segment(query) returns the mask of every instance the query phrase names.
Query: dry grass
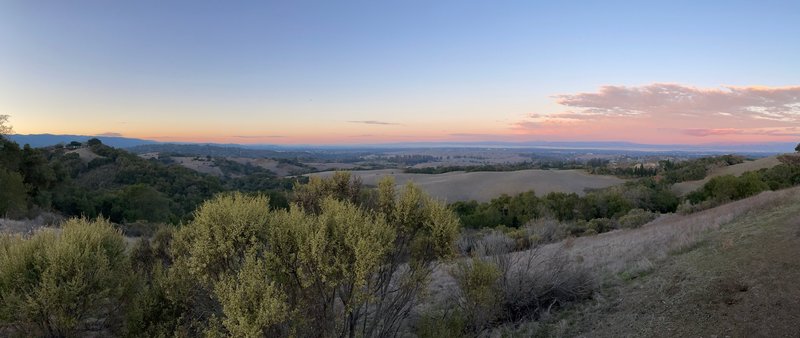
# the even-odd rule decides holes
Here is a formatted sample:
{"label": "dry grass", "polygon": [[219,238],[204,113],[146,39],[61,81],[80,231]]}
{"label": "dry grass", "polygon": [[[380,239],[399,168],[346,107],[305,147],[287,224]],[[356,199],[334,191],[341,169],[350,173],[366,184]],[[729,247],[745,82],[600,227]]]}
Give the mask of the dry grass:
{"label": "dry grass", "polygon": [[[411,174],[403,173],[401,169],[386,169],[382,170],[352,171],[353,175],[360,177],[365,185],[375,185],[383,176],[394,176],[398,185],[402,185],[411,180],[429,194],[436,198],[449,202],[469,200],[476,200],[480,202],[485,202],[504,194],[511,195],[534,190],[539,196],[550,192],[561,192],[582,194],[588,189],[599,189],[623,183],[624,180],[611,176],[592,175],[580,170],[525,170],[505,172],[451,172],[440,174]],[[325,177],[330,176],[334,172],[324,172],[311,174]]]}
{"label": "dry grass", "polygon": [[274,159],[260,158],[248,158],[230,157],[229,160],[242,164],[249,164],[269,170],[281,177],[293,175],[297,172],[303,172],[308,169],[286,163],[282,163]]}
{"label": "dry grass", "polygon": [[208,174],[216,176],[221,177],[223,174],[222,170],[217,166],[213,160],[209,160],[203,157],[171,157],[174,161],[184,167],[201,173]]}
{"label": "dry grass", "polygon": [[733,221],[717,230],[699,237],[700,244],[688,237],[675,255],[654,263],[656,267],[638,276],[634,273],[636,264],[630,266],[621,277],[637,277],[636,280],[610,284],[595,296],[595,300],[579,305],[572,313],[565,313],[560,318],[569,321],[568,336],[604,337],[655,336],[690,337],[797,337],[800,318],[800,264],[796,259],[800,252],[800,191],[794,189],[770,196],[761,196],[737,207],[744,208]]}
{"label": "dry grass", "polygon": [[[598,278],[610,275],[617,276],[623,273],[641,272],[650,269],[649,265],[653,264],[672,254],[676,254],[690,250],[701,242],[705,234],[718,229],[722,226],[748,213],[762,211],[782,202],[793,201],[800,203],[800,187],[777,191],[768,191],[752,197],[693,214],[687,215],[672,214],[663,216],[637,229],[616,230],[598,235],[567,239],[559,242],[543,245],[530,250],[508,254],[505,260],[513,262],[519,268],[522,261],[527,265],[545,267],[556,261],[575,269],[588,269]],[[444,299],[457,286],[445,268],[434,272],[431,285],[431,292],[435,295],[434,299]]]}
{"label": "dry grass", "polygon": [[91,151],[90,149],[86,148],[81,148],[73,150],[67,152],[68,154],[71,153],[77,153],[82,161],[87,162],[87,163],[97,158],[103,158],[103,156],[98,155]]}
{"label": "dry grass", "polygon": [[672,186],[672,191],[680,196],[683,196],[700,188],[712,178],[717,176],[730,175],[739,176],[748,171],[755,171],[767,168],[771,168],[781,163],[777,156],[768,157],[733,165],[719,168],[712,170],[707,177],[701,180],[683,182],[677,183]]}
{"label": "dry grass", "polygon": [[5,218],[0,218],[0,234],[17,234],[28,235],[39,229],[47,227],[58,227],[64,221],[63,217],[55,214],[45,212],[38,215],[36,218],[32,219],[14,220]]}
{"label": "dry grass", "polygon": [[[674,214],[663,216],[637,230],[615,231],[590,237],[577,238],[567,253],[575,259],[582,260],[582,264],[595,270],[599,269],[614,273],[624,272],[630,265],[643,258],[656,261],[670,254],[687,250],[702,240],[702,235],[709,231],[717,230],[722,226],[748,213],[763,210],[790,199],[800,200],[800,187],[779,191],[770,191],[745,199],[689,215],[680,215]],[[550,246],[558,247],[558,243]]]}

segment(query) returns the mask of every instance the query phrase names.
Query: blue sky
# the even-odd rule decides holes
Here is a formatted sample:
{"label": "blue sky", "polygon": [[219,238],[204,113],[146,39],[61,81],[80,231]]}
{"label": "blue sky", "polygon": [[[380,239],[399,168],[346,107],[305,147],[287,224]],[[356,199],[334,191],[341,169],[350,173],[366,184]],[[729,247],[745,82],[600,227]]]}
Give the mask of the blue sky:
{"label": "blue sky", "polygon": [[[328,1],[256,2],[142,1],[132,2],[84,1],[6,1],[0,4],[0,112],[11,115],[17,133],[118,133],[129,136],[189,140],[235,140],[235,136],[248,136],[247,142],[278,143],[345,143],[452,139],[456,134],[495,139],[581,139],[580,128],[540,133],[518,127],[532,115],[543,116],[575,110],[559,103],[554,96],[601,92],[604,85],[637,89],[664,82],[702,90],[726,90],[723,86],[778,88],[797,85],[800,78],[800,2],[752,1],[636,1],[513,2],[493,1]],[[780,124],[758,125],[759,129],[796,128],[796,121],[782,120]],[[704,121],[703,129],[738,129],[721,121]],[[675,139],[691,143],[713,140],[676,134]],[[616,134],[591,133],[598,139],[620,138]],[[666,134],[656,139],[632,140],[662,142],[670,137]],[[742,138],[729,133],[724,140]]]}

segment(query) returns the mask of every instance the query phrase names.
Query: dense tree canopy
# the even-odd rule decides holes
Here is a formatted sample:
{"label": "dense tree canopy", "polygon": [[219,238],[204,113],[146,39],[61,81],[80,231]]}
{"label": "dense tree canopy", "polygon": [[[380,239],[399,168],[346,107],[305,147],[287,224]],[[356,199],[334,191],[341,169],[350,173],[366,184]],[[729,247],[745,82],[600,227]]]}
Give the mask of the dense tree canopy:
{"label": "dense tree canopy", "polygon": [[[156,159],[148,160],[125,151],[103,145],[98,139],[69,148],[59,146],[44,148],[20,147],[14,142],[0,137],[0,170],[4,171],[0,180],[9,181],[9,188],[2,193],[9,195],[4,201],[13,201],[15,212],[12,216],[24,216],[24,210],[32,214],[42,210],[52,210],[70,216],[81,216],[94,217],[102,215],[118,223],[138,221],[178,223],[189,219],[197,206],[217,193],[233,190],[269,194],[272,198],[273,206],[288,208],[287,191],[291,190],[294,180],[279,178],[267,170],[250,165],[231,164],[239,174],[221,178],[199,173],[176,164],[165,164]],[[22,177],[24,189],[15,184],[17,176]],[[0,205],[0,213],[10,207]],[[24,201],[24,207],[19,207],[20,201]],[[220,159],[223,163],[235,162]]]}

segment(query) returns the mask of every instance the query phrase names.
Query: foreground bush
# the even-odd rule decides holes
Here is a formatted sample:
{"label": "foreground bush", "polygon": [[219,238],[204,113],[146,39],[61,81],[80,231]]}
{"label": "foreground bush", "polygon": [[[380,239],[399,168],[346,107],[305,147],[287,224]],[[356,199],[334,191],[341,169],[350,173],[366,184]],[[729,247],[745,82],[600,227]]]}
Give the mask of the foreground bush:
{"label": "foreground bush", "polygon": [[[331,182],[319,181],[319,187],[341,187],[341,189],[318,189],[302,196],[302,203],[287,210],[269,210],[269,198],[236,193],[218,196],[202,205],[194,215],[194,220],[175,233],[171,251],[174,262],[165,272],[158,263],[151,272],[152,278],[143,295],[139,310],[131,316],[131,332],[146,332],[150,335],[269,336],[392,336],[404,325],[411,308],[418,303],[426,290],[429,277],[436,263],[453,255],[459,230],[458,219],[444,205],[429,198],[411,184],[396,193],[393,181],[383,181],[371,200],[354,204],[355,190],[347,188],[349,177],[338,175]],[[142,244],[140,252],[149,252],[147,246]],[[153,313],[164,314],[157,318]]]}
{"label": "foreground bush", "polygon": [[132,274],[129,260],[125,253],[125,243],[122,236],[106,221],[100,219],[93,221],[75,219],[65,223],[60,234],[53,230],[41,231],[28,238],[17,236],[0,237],[0,328],[16,334],[59,337],[84,335],[91,331],[101,330],[114,332],[120,328],[121,318],[135,281]]}

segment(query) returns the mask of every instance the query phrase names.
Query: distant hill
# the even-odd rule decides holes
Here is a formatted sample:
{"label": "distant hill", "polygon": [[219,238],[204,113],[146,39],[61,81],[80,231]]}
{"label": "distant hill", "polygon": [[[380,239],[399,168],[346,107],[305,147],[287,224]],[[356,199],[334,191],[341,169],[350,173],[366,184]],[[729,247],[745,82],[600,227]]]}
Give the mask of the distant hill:
{"label": "distant hill", "polygon": [[286,145],[252,144],[184,143],[162,143],[154,140],[109,136],[71,135],[37,134],[22,135],[16,134],[8,137],[21,145],[28,144],[34,147],[42,147],[74,141],[83,142],[91,138],[99,138],[104,144],[119,148],[129,148],[136,153],[155,152],[175,152],[200,156],[231,156],[255,158],[298,158],[310,153],[328,152],[340,150],[371,152],[381,150],[434,148],[516,148],[539,149],[566,149],[645,152],[684,152],[700,154],[716,154],[725,153],[746,155],[765,156],[793,151],[797,143],[778,142],[731,144],[713,143],[692,145],[686,144],[643,144],[628,142],[607,142],[603,141],[593,142],[582,141],[578,142],[556,142],[542,141],[508,142],[486,141],[480,142],[422,142],[332,145]]}
{"label": "distant hill", "polygon": [[240,146],[228,146],[208,144],[147,144],[139,145],[129,148],[128,151],[138,154],[151,153],[162,153],[177,154],[189,156],[233,157],[256,158],[305,158],[310,157],[311,152],[305,151],[282,151],[266,149],[259,149],[247,148]]}
{"label": "distant hill", "polygon": [[17,134],[8,136],[9,139],[16,142],[21,145],[28,144],[33,147],[43,147],[55,145],[61,143],[66,144],[73,141],[84,142],[92,138],[97,138],[104,144],[117,148],[128,148],[140,145],[157,143],[156,141],[132,138],[109,136],[66,135],[42,134],[32,134],[26,135]]}
{"label": "distant hill", "polygon": [[485,148],[525,148],[558,149],[605,150],[649,152],[673,152],[712,153],[759,154],[774,154],[792,152],[797,143],[781,142],[747,143],[735,144],[718,143],[696,144],[645,144],[629,142],[580,141],[570,142],[533,141],[521,142],[506,142],[486,141],[484,142],[417,142],[365,145],[320,146],[319,148],[382,149],[419,148],[467,148],[472,147]]}
{"label": "distant hill", "polygon": [[753,171],[757,171],[763,169],[771,168],[782,163],[778,160],[778,156],[772,156],[723,167],[714,170],[703,179],[699,180],[680,182],[673,185],[672,190],[675,193],[680,196],[684,196],[700,188],[713,178],[718,176],[729,175],[739,176],[746,172]]}
{"label": "distant hill", "polygon": [[[487,202],[503,194],[513,195],[533,190],[540,196],[553,192],[574,193],[582,195],[588,190],[605,188],[611,186],[624,183],[626,181],[613,176],[594,175],[589,174],[582,170],[545,170],[535,169],[499,172],[469,172],[457,171],[440,174],[408,174],[396,169],[354,171],[352,174],[360,178],[365,185],[376,186],[381,179],[386,176],[392,176],[399,187],[410,181],[432,196],[448,202],[475,200],[479,202]],[[308,176],[330,177],[334,173],[330,171],[311,174]]]}

